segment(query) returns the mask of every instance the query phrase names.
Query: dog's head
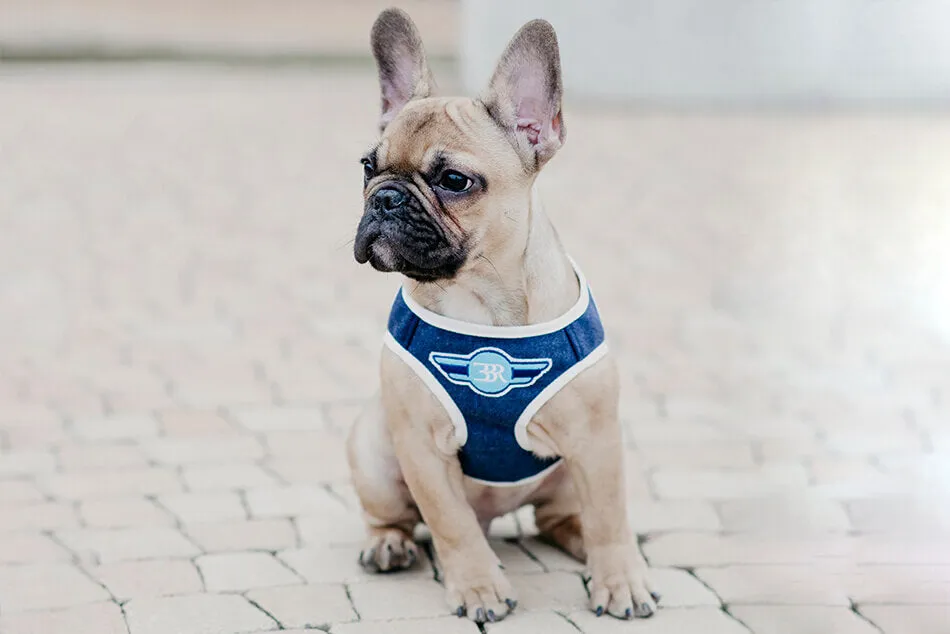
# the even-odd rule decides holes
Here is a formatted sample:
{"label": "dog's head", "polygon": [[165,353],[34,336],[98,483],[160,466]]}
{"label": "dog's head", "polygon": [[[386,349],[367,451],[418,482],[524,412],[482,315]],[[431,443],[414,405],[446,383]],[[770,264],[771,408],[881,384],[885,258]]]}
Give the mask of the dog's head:
{"label": "dog's head", "polygon": [[358,228],[354,248],[356,260],[382,271],[397,271],[421,282],[452,278],[476,258],[489,256],[506,246],[527,239],[529,199],[536,174],[561,146],[566,135],[561,115],[562,84],[556,35],[550,24],[539,19],[528,23],[513,37],[497,66],[487,89],[479,99],[435,97],[435,86],[417,30],[408,16],[397,8],[382,12],[372,28],[372,48],[378,67],[382,96],[381,139],[362,159],[364,174],[364,212]]}

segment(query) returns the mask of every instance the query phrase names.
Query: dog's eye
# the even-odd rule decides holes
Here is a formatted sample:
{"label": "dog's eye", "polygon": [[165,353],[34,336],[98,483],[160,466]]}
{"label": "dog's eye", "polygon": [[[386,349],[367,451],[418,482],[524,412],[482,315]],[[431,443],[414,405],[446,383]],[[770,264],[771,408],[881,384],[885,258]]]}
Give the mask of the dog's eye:
{"label": "dog's eye", "polygon": [[473,185],[472,180],[460,173],[452,170],[448,170],[443,174],[438,183],[439,186],[449,191],[459,193],[467,190]]}
{"label": "dog's eye", "polygon": [[363,166],[364,178],[367,181],[375,176],[375,169],[372,163],[369,159],[362,159],[361,162]]}

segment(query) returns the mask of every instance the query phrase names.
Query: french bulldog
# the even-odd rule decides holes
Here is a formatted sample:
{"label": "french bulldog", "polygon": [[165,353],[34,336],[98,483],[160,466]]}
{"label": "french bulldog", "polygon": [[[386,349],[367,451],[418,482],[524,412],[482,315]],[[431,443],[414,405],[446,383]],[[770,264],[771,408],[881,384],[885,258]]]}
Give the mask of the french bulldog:
{"label": "french bulldog", "polygon": [[621,429],[618,417],[618,373],[605,345],[601,323],[583,275],[566,253],[539,200],[535,178],[565,142],[559,49],[554,27],[541,19],[524,24],[508,45],[480,98],[439,97],[417,29],[405,12],[393,8],[380,13],[370,36],[381,85],[380,139],[362,159],[364,208],[354,243],[355,260],[404,277],[403,287],[394,302],[381,358],[381,389],[352,427],[347,444],[348,462],[370,535],[359,560],[369,571],[386,572],[410,568],[420,557],[413,530],[423,521],[428,527],[451,612],[480,622],[500,620],[517,607],[516,595],[486,537],[492,519],[531,504],[541,537],[587,564],[591,610],[623,619],[651,616],[658,608],[646,565],[627,519]]}

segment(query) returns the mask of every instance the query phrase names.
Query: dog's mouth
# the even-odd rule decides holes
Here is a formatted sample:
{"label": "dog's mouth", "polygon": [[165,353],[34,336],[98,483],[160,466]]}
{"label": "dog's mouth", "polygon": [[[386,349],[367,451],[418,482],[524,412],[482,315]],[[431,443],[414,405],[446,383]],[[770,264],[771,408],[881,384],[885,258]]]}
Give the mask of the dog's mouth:
{"label": "dog's mouth", "polygon": [[450,239],[443,230],[422,208],[416,199],[404,192],[401,204],[386,208],[372,195],[368,197],[364,214],[359,224],[354,243],[354,257],[360,264],[369,262],[374,269],[384,272],[398,272],[418,281],[426,282],[452,278],[464,264],[467,252],[463,242]]}

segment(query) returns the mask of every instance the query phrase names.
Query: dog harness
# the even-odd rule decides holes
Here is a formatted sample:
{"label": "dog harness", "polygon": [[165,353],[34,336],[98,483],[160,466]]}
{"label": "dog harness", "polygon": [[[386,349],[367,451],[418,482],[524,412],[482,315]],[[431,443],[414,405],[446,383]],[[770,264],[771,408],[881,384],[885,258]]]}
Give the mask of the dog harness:
{"label": "dog harness", "polygon": [[414,370],[443,405],[454,426],[456,438],[460,445],[459,458],[464,475],[485,484],[507,486],[524,484],[544,476],[560,462],[560,457],[542,458],[528,451],[527,425],[544,404],[580,372],[604,356],[607,351],[603,326],[589,288],[581,272],[575,267],[581,291],[579,299],[569,311],[557,319],[536,325],[503,327],[474,324],[444,317],[422,307],[401,287],[391,309],[385,343]]}

